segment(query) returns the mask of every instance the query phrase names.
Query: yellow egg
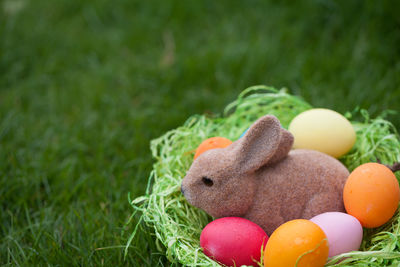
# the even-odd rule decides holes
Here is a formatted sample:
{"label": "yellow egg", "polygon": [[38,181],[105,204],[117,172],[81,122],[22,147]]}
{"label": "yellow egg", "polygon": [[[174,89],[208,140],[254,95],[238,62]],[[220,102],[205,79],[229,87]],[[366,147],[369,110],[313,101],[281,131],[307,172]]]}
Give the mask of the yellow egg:
{"label": "yellow egg", "polygon": [[298,149],[310,149],[322,152],[337,158],[347,153],[354,145],[356,138],[355,132],[351,124],[344,116],[332,110],[319,108],[308,110],[296,116],[289,125],[289,131],[294,135],[294,141],[293,148]]}

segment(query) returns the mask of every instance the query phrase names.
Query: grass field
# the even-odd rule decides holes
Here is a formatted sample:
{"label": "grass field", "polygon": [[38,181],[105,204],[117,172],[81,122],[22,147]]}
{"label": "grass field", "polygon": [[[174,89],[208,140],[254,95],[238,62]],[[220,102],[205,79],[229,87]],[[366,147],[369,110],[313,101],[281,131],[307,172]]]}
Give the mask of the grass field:
{"label": "grass field", "polygon": [[[374,117],[384,109],[400,110],[400,9],[398,1],[190,1],[156,1],[0,0],[0,264],[15,266],[145,266],[168,265],[167,261],[156,249],[153,236],[139,232],[128,251],[128,255],[124,260],[124,248],[134,223],[124,226],[132,212],[128,199],[128,193],[134,198],[144,193],[152,163],[148,141],[180,125],[191,115],[198,113],[218,113],[246,87],[257,84],[286,87],[315,106],[331,108],[340,112],[351,111],[357,107],[368,109]],[[392,115],[388,118],[400,129],[400,116]]]}

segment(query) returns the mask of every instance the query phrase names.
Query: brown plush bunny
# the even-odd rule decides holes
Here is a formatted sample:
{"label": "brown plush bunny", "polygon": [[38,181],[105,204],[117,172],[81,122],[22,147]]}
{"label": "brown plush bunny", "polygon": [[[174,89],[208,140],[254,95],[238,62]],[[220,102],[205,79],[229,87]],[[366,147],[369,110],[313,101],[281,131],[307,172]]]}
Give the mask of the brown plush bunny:
{"label": "brown plush bunny", "polygon": [[287,221],[299,218],[309,219],[318,214],[329,211],[339,211],[344,212],[344,206],[342,198],[343,187],[349,173],[345,166],[333,157],[316,151],[299,149],[290,151],[293,143],[293,135],[281,127],[278,119],[270,115],[266,115],[255,122],[243,137],[236,141],[226,148],[213,149],[205,152],[194,161],[182,183],[182,192],[189,203],[204,210],[215,218],[231,216],[244,217],[258,224],[270,235],[278,226]]}

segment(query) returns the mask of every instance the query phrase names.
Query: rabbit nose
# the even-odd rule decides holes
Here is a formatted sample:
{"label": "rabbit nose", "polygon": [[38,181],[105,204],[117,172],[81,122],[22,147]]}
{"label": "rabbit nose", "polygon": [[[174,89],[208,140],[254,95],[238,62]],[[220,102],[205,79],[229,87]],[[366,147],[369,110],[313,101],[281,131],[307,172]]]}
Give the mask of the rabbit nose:
{"label": "rabbit nose", "polygon": [[185,191],[182,185],[181,186],[181,191],[183,195],[185,194],[184,191]]}

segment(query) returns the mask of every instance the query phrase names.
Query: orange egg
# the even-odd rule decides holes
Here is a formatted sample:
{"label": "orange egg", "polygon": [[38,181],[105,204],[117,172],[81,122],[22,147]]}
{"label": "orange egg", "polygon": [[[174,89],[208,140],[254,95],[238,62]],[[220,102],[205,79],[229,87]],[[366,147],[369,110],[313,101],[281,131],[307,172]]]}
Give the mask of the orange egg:
{"label": "orange egg", "polygon": [[327,238],[322,229],[314,223],[308,220],[301,219],[297,219],[285,223],[280,226],[273,232],[268,241],[264,251],[264,267],[271,267],[292,266],[303,267],[308,266],[313,267],[324,266],[328,257],[329,249]]}
{"label": "orange egg", "polygon": [[343,195],[344,203],[347,213],[357,218],[364,227],[371,228],[380,226],[387,222],[394,214],[398,207],[400,196],[399,184],[393,172],[384,165],[376,163],[366,163],[356,168],[350,175],[346,182]]}
{"label": "orange egg", "polygon": [[232,141],[226,138],[222,137],[211,137],[213,138],[209,138],[202,142],[198,147],[195,154],[194,159],[195,159],[199,156],[204,152],[211,149],[220,148],[224,148],[232,144]]}

